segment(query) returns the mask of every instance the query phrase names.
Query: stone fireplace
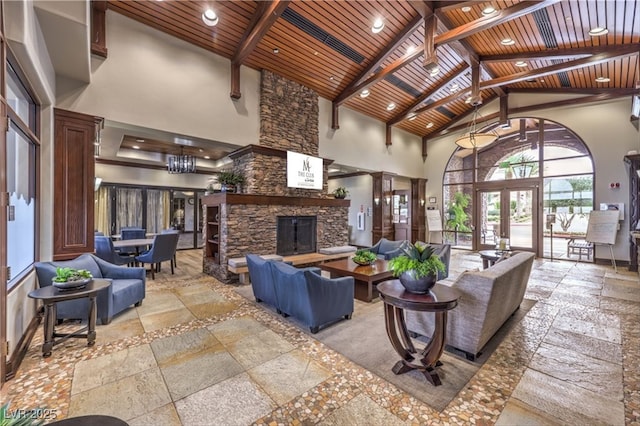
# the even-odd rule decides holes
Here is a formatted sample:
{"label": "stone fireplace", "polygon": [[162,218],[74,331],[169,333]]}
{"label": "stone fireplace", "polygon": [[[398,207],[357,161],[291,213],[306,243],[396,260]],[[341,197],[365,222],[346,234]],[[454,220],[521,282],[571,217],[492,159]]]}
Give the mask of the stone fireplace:
{"label": "stone fireplace", "polygon": [[316,216],[277,216],[277,243],[276,254],[284,256],[297,254],[312,253],[316,251],[316,224],[317,220]]}
{"label": "stone fireplace", "polygon": [[[327,191],[327,172],[332,160],[323,159],[323,190],[287,188],[286,163],[286,152],[290,151],[318,157],[318,95],[310,89],[264,70],[261,77],[261,99],[260,104],[261,124],[259,145],[249,145],[230,154],[233,164],[232,171],[243,174],[245,181],[241,194],[216,194],[204,198],[206,222],[206,207],[216,203],[219,218],[216,225],[219,237],[215,242],[215,254],[210,247],[205,247],[204,271],[224,282],[237,281],[237,276],[227,271],[228,258],[244,257],[248,253],[265,254],[288,253],[299,254],[301,249],[306,252],[316,252],[319,248],[347,245],[349,240],[348,217],[349,200],[335,200]],[[315,228],[314,235],[298,235],[297,231],[301,228],[300,218],[314,217],[315,225],[303,221],[305,229]],[[295,225],[279,226],[280,218],[297,218]],[[285,229],[296,233],[281,236]],[[209,239],[205,230],[205,242]]]}

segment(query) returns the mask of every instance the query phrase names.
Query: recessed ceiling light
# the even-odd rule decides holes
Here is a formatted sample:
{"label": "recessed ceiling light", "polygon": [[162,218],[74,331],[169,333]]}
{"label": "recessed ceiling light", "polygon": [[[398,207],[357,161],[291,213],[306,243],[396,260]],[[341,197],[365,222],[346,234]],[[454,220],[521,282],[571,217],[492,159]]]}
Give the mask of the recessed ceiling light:
{"label": "recessed ceiling light", "polygon": [[218,24],[219,19],[216,13],[211,9],[207,9],[202,15],[202,19],[205,24],[206,25],[212,27]]}
{"label": "recessed ceiling light", "polygon": [[329,80],[333,81],[335,78],[332,74],[329,78]]}
{"label": "recessed ceiling light", "polygon": [[528,66],[527,62],[523,61],[516,61],[514,65],[518,67],[526,67]]}
{"label": "recessed ceiling light", "polygon": [[570,22],[572,21],[572,17],[568,15],[568,16],[565,17],[565,21]]}
{"label": "recessed ceiling light", "polygon": [[431,70],[430,72],[430,76],[433,77],[434,77],[439,74],[440,70],[440,68],[436,66],[436,67]]}
{"label": "recessed ceiling light", "polygon": [[367,89],[365,89],[360,92],[360,97],[362,98],[366,98],[368,95],[369,97],[370,91]]}
{"label": "recessed ceiling light", "polygon": [[386,109],[389,111],[394,110],[396,106],[395,103],[389,103]]}
{"label": "recessed ceiling light", "polygon": [[204,150],[203,149],[199,149],[199,152],[204,152]]}
{"label": "recessed ceiling light", "polygon": [[525,82],[530,83],[535,83],[538,81],[535,79],[528,79],[526,80],[525,81]]}
{"label": "recessed ceiling light", "polygon": [[275,48],[271,51],[275,54],[278,54],[279,53],[279,49],[277,48]]}
{"label": "recessed ceiling light", "polygon": [[596,82],[601,83],[605,83],[610,81],[610,78],[601,76],[595,79]]}
{"label": "recessed ceiling light", "polygon": [[376,18],[376,19],[374,22],[372,28],[371,26],[371,31],[375,34],[381,32],[384,27],[384,23],[382,19],[383,18]]}
{"label": "recessed ceiling light", "polygon": [[408,120],[411,121],[415,120],[417,117],[418,116],[414,113],[412,113],[408,116]]}
{"label": "recessed ceiling light", "polygon": [[137,150],[141,148],[137,145],[133,145],[132,148]]}
{"label": "recessed ceiling light", "polygon": [[426,128],[430,128],[434,126],[434,123],[433,122],[429,122],[426,126]]}
{"label": "recessed ceiling light", "polygon": [[462,12],[467,13],[471,11],[471,7],[469,6],[463,6],[461,9]]}
{"label": "recessed ceiling light", "polygon": [[513,39],[509,38],[505,38],[501,40],[501,44],[507,46],[514,45],[515,43],[515,41]]}
{"label": "recessed ceiling light", "polygon": [[496,9],[492,6],[487,6],[482,10],[482,14],[485,16],[490,15],[496,12]]}
{"label": "recessed ceiling light", "polygon": [[589,35],[592,36],[600,36],[608,34],[608,29],[604,27],[595,27],[589,31]]}
{"label": "recessed ceiling light", "polygon": [[459,89],[459,85],[456,83],[455,83],[450,86],[450,90],[452,93],[458,91]]}
{"label": "recessed ceiling light", "polygon": [[210,156],[206,155],[203,157],[206,159],[210,159]]}
{"label": "recessed ceiling light", "polygon": [[145,141],[146,140],[142,139],[138,138],[140,139],[136,139],[136,142],[140,143],[144,143]]}
{"label": "recessed ceiling light", "polygon": [[409,54],[413,53],[415,51],[416,47],[413,45],[412,45],[408,47],[406,53]]}

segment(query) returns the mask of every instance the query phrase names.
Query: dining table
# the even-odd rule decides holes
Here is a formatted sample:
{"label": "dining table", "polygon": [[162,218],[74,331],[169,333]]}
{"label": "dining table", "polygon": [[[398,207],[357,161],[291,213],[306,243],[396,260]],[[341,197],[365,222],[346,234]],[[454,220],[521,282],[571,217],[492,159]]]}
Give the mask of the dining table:
{"label": "dining table", "polygon": [[143,239],[135,239],[119,240],[113,241],[113,245],[115,249],[126,247],[147,247],[152,245],[154,241],[154,238],[145,238]]}

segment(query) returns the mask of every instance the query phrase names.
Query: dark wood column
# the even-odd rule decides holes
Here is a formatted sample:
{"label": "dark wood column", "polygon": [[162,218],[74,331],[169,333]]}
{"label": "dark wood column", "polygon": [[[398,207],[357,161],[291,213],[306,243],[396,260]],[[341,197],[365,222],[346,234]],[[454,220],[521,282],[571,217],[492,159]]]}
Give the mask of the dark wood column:
{"label": "dark wood column", "polygon": [[373,197],[372,204],[373,208],[372,225],[372,244],[374,244],[383,237],[392,240],[394,239],[394,232],[391,214],[392,210],[391,200],[392,194],[392,183],[394,174],[385,172],[371,173],[373,180]]}
{"label": "dark wood column", "polygon": [[54,197],[53,216],[54,222],[53,237],[54,241],[53,260],[72,259],[83,253],[94,251],[94,181],[95,177],[94,144],[97,130],[97,117],[58,109],[54,109],[55,125],[54,148]]}
{"label": "dark wood column", "polygon": [[412,243],[419,241],[426,242],[426,219],[425,208],[426,200],[425,196],[427,179],[419,178],[413,178],[411,181],[411,209],[412,213],[411,218],[411,239]]}
{"label": "dark wood column", "polygon": [[629,239],[629,271],[638,271],[638,246],[635,238],[631,236],[631,232],[635,231],[640,221],[640,178],[637,172],[640,168],[640,155],[637,155],[624,156],[624,160],[628,167],[629,179],[629,214],[630,218],[629,223],[629,234],[627,238]]}

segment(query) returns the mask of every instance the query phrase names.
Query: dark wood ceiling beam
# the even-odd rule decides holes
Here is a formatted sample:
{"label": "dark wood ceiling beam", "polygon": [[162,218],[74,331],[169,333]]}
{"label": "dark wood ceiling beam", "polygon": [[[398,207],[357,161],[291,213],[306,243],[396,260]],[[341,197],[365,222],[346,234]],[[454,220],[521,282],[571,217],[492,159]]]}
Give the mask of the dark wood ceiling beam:
{"label": "dark wood ceiling beam", "polygon": [[480,55],[479,60],[483,63],[505,62],[523,60],[523,61],[540,59],[551,60],[574,59],[578,57],[589,56],[600,53],[609,52],[615,49],[624,47],[624,45],[614,46],[601,46],[581,47],[561,49],[551,49],[539,51],[527,52],[521,52],[510,54],[488,55]]}
{"label": "dark wood ceiling beam", "polygon": [[[450,127],[454,124],[473,114],[475,109],[472,108],[440,127],[433,131],[428,135],[423,136],[423,140],[427,140],[441,135],[451,133],[449,132],[455,131]],[[456,130],[469,128],[469,123],[465,122],[465,123],[455,127]],[[496,98],[496,95],[494,95],[487,101],[490,101]],[[487,117],[483,117],[483,119],[490,119]]]}
{"label": "dark wood ceiling beam", "polygon": [[466,67],[458,67],[454,73],[450,76],[442,81],[435,87],[431,90],[422,94],[415,102],[406,109],[392,118],[392,119],[387,122],[388,125],[394,125],[407,118],[408,118],[411,113],[415,112],[415,109],[419,107],[422,103],[430,97],[434,95],[453,81],[462,75],[466,71]]}
{"label": "dark wood ceiling beam", "polygon": [[[625,94],[620,94],[615,91],[601,93],[607,89],[602,89],[600,94],[558,101],[537,104],[514,108],[510,108],[508,111],[508,115],[520,114],[538,110],[554,108],[566,106],[574,106],[605,101],[622,97],[629,95]],[[432,132],[429,136],[431,138],[446,135],[453,132],[461,130],[467,127],[468,123],[455,126],[448,126],[442,129],[438,129]],[[500,112],[496,112],[483,117],[483,120],[488,121],[499,117]]]}
{"label": "dark wood ceiling beam", "polygon": [[605,88],[607,89],[599,88],[511,88],[508,93],[533,93],[564,94],[578,94],[593,95],[603,93],[603,91],[612,94],[617,94],[620,96],[631,96],[636,94],[640,94],[640,88]]}
{"label": "dark wood ceiling beam", "polygon": [[530,79],[535,78],[586,67],[609,61],[638,53],[640,49],[640,44],[628,44],[618,49],[614,49],[610,52],[599,53],[586,58],[579,59],[542,68],[518,73],[493,79],[480,84],[481,89],[487,89],[497,87]]}
{"label": "dark wood ceiling beam", "polygon": [[436,16],[433,14],[424,18],[424,29],[425,33],[423,66],[428,70],[430,70],[438,66],[438,60],[435,51],[435,39],[437,27],[437,21]]}
{"label": "dark wood ceiling beam", "polygon": [[353,81],[347,86],[343,92],[360,83],[361,81],[372,73],[396,50],[419,28],[423,21],[421,16],[415,16],[401,32],[397,34],[389,44],[382,50],[378,54],[365,69],[363,69]]}
{"label": "dark wood ceiling beam", "polygon": [[[351,90],[359,84],[376,69],[398,48],[416,31],[423,21],[422,17],[419,15],[412,19],[408,25],[399,33],[395,36],[393,40],[382,50],[378,54],[365,69],[358,74],[337,97],[336,99],[344,95],[347,91]],[[332,118],[331,129],[339,129],[339,120],[338,107],[343,101],[338,103],[334,100],[332,104]],[[348,100],[348,97],[343,100]],[[415,50],[420,53],[418,49]]]}
{"label": "dark wood ceiling beam", "polygon": [[108,50],[106,46],[106,20],[107,0],[91,0],[91,23],[90,27],[91,35],[91,53],[104,58],[107,58]]}
{"label": "dark wood ceiling beam", "polygon": [[513,6],[503,9],[497,10],[494,14],[480,18],[450,30],[437,37],[436,44],[438,45],[447,44],[467,37],[481,31],[507,22],[520,17],[534,12],[552,5],[562,0],[545,0],[543,1],[523,1]]}
{"label": "dark wood ceiling beam", "polygon": [[[434,40],[434,47],[454,42],[470,36],[493,26],[504,23],[561,1],[562,0],[546,0],[541,2],[524,1],[508,8],[497,11],[494,15],[480,18],[436,36]],[[394,73],[415,60],[423,54],[424,48],[424,44],[412,53],[396,60],[391,64],[368,78],[361,83],[346,89],[333,100],[338,105],[343,103],[352,96],[359,92],[383,79],[387,76]]]}
{"label": "dark wood ceiling beam", "polygon": [[248,33],[245,33],[231,60],[231,92],[230,96],[234,99],[238,99],[241,97],[240,86],[240,77],[239,68],[242,63],[252,52],[277,19],[288,6],[291,0],[273,0],[264,4],[258,6],[251,20],[254,25]]}
{"label": "dark wood ceiling beam", "polygon": [[508,116],[508,94],[499,97],[500,104],[499,115],[499,125],[503,126],[508,124],[509,121]]}
{"label": "dark wood ceiling beam", "polygon": [[[482,64],[479,56],[468,41],[463,39],[457,42],[467,54],[465,55],[459,52],[461,56],[470,66],[474,66],[476,64],[480,64],[481,68],[490,79],[496,78],[496,75],[487,67]],[[448,29],[453,28],[453,24],[443,12],[443,8],[435,9],[435,14],[443,25]],[[501,87],[494,88],[494,89],[500,97],[506,95],[506,94]]]}

